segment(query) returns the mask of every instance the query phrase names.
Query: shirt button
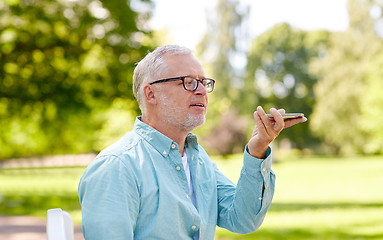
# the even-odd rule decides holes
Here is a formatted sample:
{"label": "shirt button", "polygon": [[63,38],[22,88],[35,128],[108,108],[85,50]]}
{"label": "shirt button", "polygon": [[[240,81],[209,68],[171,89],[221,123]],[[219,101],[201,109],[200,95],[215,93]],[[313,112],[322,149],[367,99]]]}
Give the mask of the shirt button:
{"label": "shirt button", "polygon": [[163,151],[163,154],[166,155],[168,153],[165,151]]}
{"label": "shirt button", "polygon": [[192,230],[196,230],[197,228],[194,224],[192,227]]}
{"label": "shirt button", "polygon": [[171,148],[173,149],[177,146],[174,144],[175,143],[171,144]]}
{"label": "shirt button", "polygon": [[187,193],[186,198],[189,199],[189,195]]}
{"label": "shirt button", "polygon": [[176,169],[178,171],[182,170],[181,169],[180,166],[177,166]]}
{"label": "shirt button", "polygon": [[262,197],[259,197],[259,200],[262,200]]}
{"label": "shirt button", "polygon": [[266,171],[266,167],[265,166],[262,170],[264,173]]}

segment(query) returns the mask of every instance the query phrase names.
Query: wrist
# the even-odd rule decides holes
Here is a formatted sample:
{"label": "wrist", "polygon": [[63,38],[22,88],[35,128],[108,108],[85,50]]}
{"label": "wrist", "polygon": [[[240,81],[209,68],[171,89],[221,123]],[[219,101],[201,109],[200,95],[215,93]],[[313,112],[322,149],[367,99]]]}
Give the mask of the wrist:
{"label": "wrist", "polygon": [[266,148],[258,149],[248,148],[248,153],[252,156],[259,159],[264,159],[266,156],[267,146]]}
{"label": "wrist", "polygon": [[265,159],[265,152],[267,151],[262,152],[264,153],[260,153],[256,152],[256,153],[249,152],[250,155],[256,158],[261,159]]}

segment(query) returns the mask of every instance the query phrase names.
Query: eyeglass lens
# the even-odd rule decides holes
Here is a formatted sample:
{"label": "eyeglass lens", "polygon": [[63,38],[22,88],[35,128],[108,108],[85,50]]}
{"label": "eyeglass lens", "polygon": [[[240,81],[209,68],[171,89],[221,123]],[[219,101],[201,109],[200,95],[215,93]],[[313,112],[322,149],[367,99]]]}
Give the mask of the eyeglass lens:
{"label": "eyeglass lens", "polygon": [[[185,77],[184,79],[184,83],[185,89],[192,91],[196,90],[198,87],[198,80],[195,79],[190,77]],[[211,92],[213,89],[213,82],[209,79],[204,79],[203,81],[202,79],[202,84],[207,90],[207,92]]]}

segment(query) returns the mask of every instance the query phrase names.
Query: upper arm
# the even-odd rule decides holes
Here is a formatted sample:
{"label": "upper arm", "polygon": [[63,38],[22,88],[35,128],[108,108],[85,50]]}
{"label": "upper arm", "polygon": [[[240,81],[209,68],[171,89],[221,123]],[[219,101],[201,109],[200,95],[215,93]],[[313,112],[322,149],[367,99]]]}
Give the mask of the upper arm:
{"label": "upper arm", "polygon": [[101,156],[95,160],[86,170],[79,184],[79,195],[82,208],[82,221],[84,236],[90,239],[133,239],[133,234],[140,204],[139,197],[139,184],[137,181],[137,177],[133,169],[127,167],[121,158],[114,156]]}

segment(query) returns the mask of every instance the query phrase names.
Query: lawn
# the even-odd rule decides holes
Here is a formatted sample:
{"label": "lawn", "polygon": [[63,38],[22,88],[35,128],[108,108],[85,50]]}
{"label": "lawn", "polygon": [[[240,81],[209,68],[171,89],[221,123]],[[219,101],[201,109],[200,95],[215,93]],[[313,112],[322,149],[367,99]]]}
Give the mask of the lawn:
{"label": "lawn", "polygon": [[81,217],[80,206],[77,194],[77,186],[80,178],[85,169],[84,167],[77,167],[67,168],[41,168],[19,169],[0,169],[0,214],[17,215],[28,215],[45,217],[47,209],[59,207],[70,212],[77,223],[81,222]]}
{"label": "lawn", "polygon": [[[383,157],[359,158],[317,158],[285,159],[273,165],[273,169],[277,176],[276,181],[276,189],[273,202],[263,224],[259,230],[252,234],[244,235],[234,234],[222,229],[218,230],[216,236],[220,239],[289,239],[296,240],[319,239],[323,240],[340,239],[383,239]],[[221,170],[228,174],[238,172],[239,161],[230,160],[221,166]],[[231,174],[232,179],[238,179],[238,174]]]}
{"label": "lawn", "polygon": [[[383,239],[383,157],[357,157],[355,158],[302,158],[282,159],[273,165],[273,169],[277,176],[276,183],[276,190],[273,202],[262,226],[256,233],[245,235],[234,234],[222,229],[217,229],[216,239],[292,239],[296,240],[311,239]],[[85,167],[67,168],[6,169],[0,169],[0,214],[25,214],[44,217],[48,208],[60,207],[71,213],[77,223],[81,221],[80,207],[77,195],[77,184]],[[221,170],[236,183],[242,163],[241,156],[234,156],[227,159],[214,158]]]}

